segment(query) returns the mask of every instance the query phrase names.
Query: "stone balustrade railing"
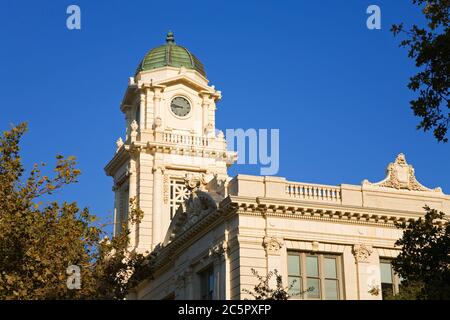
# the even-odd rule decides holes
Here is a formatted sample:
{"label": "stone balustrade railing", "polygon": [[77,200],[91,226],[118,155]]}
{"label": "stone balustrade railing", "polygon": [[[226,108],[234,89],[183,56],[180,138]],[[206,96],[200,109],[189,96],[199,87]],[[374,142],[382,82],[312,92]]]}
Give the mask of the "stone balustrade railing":
{"label": "stone balustrade railing", "polygon": [[197,136],[191,135],[185,135],[169,133],[163,133],[163,141],[165,142],[183,145],[198,146],[208,146],[208,139],[204,137]]}
{"label": "stone balustrade railing", "polygon": [[285,193],[290,197],[305,200],[317,200],[335,202],[340,202],[342,198],[341,192],[341,188],[336,186],[332,186],[326,185],[304,183],[286,182],[285,189]]}
{"label": "stone balustrade railing", "polygon": [[272,199],[277,199],[293,201],[322,203],[329,205],[339,205],[357,207],[365,207],[373,209],[394,210],[409,211],[423,214],[423,206],[431,202],[439,210],[446,212],[450,212],[450,196],[445,194],[433,191],[416,191],[396,189],[363,184],[359,185],[342,184],[337,186],[287,181],[284,177],[262,176],[238,175],[231,180],[228,185],[228,194],[232,196],[253,197],[257,197],[265,200],[260,201],[272,201]]}

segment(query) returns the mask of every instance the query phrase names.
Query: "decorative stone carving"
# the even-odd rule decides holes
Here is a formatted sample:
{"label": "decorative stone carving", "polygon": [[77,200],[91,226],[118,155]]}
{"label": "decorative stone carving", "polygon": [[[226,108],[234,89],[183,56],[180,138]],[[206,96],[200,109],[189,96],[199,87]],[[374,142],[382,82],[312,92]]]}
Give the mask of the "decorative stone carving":
{"label": "decorative stone carving", "polygon": [[[371,183],[367,180],[363,180],[363,185],[369,185],[390,188],[398,189],[398,190],[402,189],[418,191],[432,191],[432,190],[424,186],[417,181],[415,175],[414,169],[411,165],[407,164],[405,156],[403,153],[400,153],[394,162],[389,164],[386,170],[386,178],[378,183]],[[441,192],[441,188],[435,188],[434,191],[437,192]]]}
{"label": "decorative stone carving", "polygon": [[194,191],[200,187],[201,179],[201,178],[192,174],[188,173],[185,177],[184,179],[186,186],[189,190]]}
{"label": "decorative stone carving", "polygon": [[214,125],[212,123],[208,123],[206,127],[205,128],[205,134],[209,135],[210,134],[212,133],[214,129]]}
{"label": "decorative stone carving", "polygon": [[182,233],[188,229],[204,217],[216,211],[217,209],[217,204],[209,193],[199,190],[200,181],[199,177],[188,176],[186,180],[186,184],[191,191],[189,197],[177,210],[172,220],[163,243],[164,246],[171,242],[177,235]]}
{"label": "decorative stone carving", "polygon": [[228,245],[226,241],[222,241],[212,246],[209,250],[209,254],[208,254],[210,257],[219,258],[223,257],[227,252],[228,250]]}
{"label": "decorative stone carving", "polygon": [[156,173],[155,172],[159,174],[159,173],[162,174],[164,173],[165,169],[165,167],[164,166],[160,166],[156,165],[158,166],[153,166],[152,169],[152,173]]}
{"label": "decorative stone carving", "polygon": [[218,174],[214,174],[212,179],[210,179],[206,186],[207,191],[209,192],[216,202],[219,202],[225,198],[226,196],[227,177],[225,176],[219,176]]}
{"label": "decorative stone carving", "polygon": [[265,236],[263,239],[263,246],[265,249],[267,254],[278,254],[281,248],[283,247],[284,243],[282,239],[280,239],[273,237],[269,236]]}
{"label": "decorative stone carving", "polygon": [[163,200],[164,204],[167,204],[169,200],[169,177],[166,173],[163,177]]}
{"label": "decorative stone carving", "polygon": [[217,134],[217,138],[220,140],[224,140],[224,136],[225,138],[223,131],[219,130]]}
{"label": "decorative stone carving", "polygon": [[184,289],[185,287],[185,280],[186,278],[184,274],[179,274],[175,279],[175,288],[178,290]]}
{"label": "decorative stone carving", "polygon": [[186,72],[186,68],[183,66],[181,66],[179,70],[179,74],[185,74]]}
{"label": "decorative stone carving", "polygon": [[135,121],[137,120],[133,120],[130,125],[132,132],[136,132],[138,130],[138,126],[139,127],[137,122]]}
{"label": "decorative stone carving", "polygon": [[124,143],[121,137],[119,137],[116,142],[117,147],[116,152],[118,152],[120,148],[124,145]]}
{"label": "decorative stone carving", "polygon": [[189,217],[189,222],[194,223],[197,219],[214,211],[217,210],[217,205],[213,198],[207,193],[199,190],[196,190],[191,193],[189,197],[185,203],[186,212],[190,218]]}
{"label": "decorative stone carving", "polygon": [[311,247],[312,251],[318,251],[319,249],[319,242],[315,241],[314,240],[311,244]]}
{"label": "decorative stone carving", "polygon": [[352,252],[354,256],[357,263],[363,262],[367,262],[369,258],[373,251],[373,250],[372,246],[361,244],[357,244],[353,246],[353,248]]}
{"label": "decorative stone carving", "polygon": [[160,128],[162,124],[162,120],[161,117],[158,116],[158,118],[157,116],[154,122],[154,129]]}
{"label": "decorative stone carving", "polygon": [[133,120],[130,125],[131,131],[130,135],[131,137],[131,141],[136,141],[138,127],[139,127],[136,121],[137,120]]}

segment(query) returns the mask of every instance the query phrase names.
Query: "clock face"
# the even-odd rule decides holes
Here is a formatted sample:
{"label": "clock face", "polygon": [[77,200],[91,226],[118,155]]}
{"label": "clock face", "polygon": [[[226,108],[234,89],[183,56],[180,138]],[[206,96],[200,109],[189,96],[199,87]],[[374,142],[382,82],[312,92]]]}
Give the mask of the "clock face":
{"label": "clock face", "polygon": [[175,97],[172,101],[170,106],[173,113],[178,116],[183,117],[187,116],[190,112],[191,110],[191,106],[188,100],[182,97]]}

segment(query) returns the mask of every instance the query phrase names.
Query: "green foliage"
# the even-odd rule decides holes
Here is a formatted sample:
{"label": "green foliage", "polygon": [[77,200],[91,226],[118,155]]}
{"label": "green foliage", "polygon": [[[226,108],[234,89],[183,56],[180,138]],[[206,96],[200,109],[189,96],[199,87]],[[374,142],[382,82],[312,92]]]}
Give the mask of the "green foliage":
{"label": "green foliage", "polygon": [[417,129],[423,129],[424,131],[433,130],[434,135],[438,141],[447,142],[448,138],[446,136],[450,121],[449,89],[450,79],[450,39],[449,22],[450,0],[412,0],[413,4],[420,6],[428,24],[424,27],[413,25],[409,30],[405,30],[403,23],[398,25],[393,25],[391,29],[394,35],[403,34],[406,38],[400,42],[400,46],[408,49],[408,54],[409,58],[414,59],[416,66],[420,71],[411,78],[407,87],[415,92],[418,91],[418,97],[410,102],[413,111],[415,115],[422,119]]}
{"label": "green foliage", "polygon": [[[247,289],[243,289],[243,292],[250,294],[255,300],[286,300],[292,296],[289,292],[293,287],[295,283],[291,283],[289,287],[284,287],[282,277],[275,268],[275,271],[270,271],[266,277],[261,276],[253,267],[251,271],[254,276],[259,280],[258,284],[254,287],[253,291]],[[276,279],[276,288],[271,288],[269,284],[270,280],[274,275]],[[309,288],[307,291],[295,293],[295,296],[302,295],[307,292],[312,290],[314,288]]]}
{"label": "green foliage", "polygon": [[414,281],[416,282],[412,281],[406,282],[405,281],[399,284],[399,292],[394,295],[391,290],[383,293],[383,300],[412,300],[423,299],[422,295],[423,289],[424,291],[424,286],[422,282]]}
{"label": "green foliage", "polygon": [[[35,165],[27,177],[23,178],[24,172],[19,153],[19,141],[27,129],[27,125],[23,123],[4,133],[0,140],[0,299],[123,299],[131,287],[144,278],[151,276],[151,259],[128,249],[129,241],[129,232],[125,224],[122,234],[110,240],[104,237],[102,226],[97,223],[97,218],[86,209],[80,209],[76,203],[61,203],[53,202],[44,204],[41,198],[49,195],[69,184],[76,182],[80,172],[75,166],[76,162],[74,157],[57,156],[53,176],[43,175],[42,170],[45,164]],[[81,289],[68,289],[66,269],[71,265],[78,265],[81,270]],[[136,223],[142,216],[142,212],[131,199],[131,219]]]}
{"label": "green foliage", "polygon": [[402,248],[400,253],[392,262],[395,272],[399,274],[403,280],[401,286],[400,291],[402,296],[399,297],[422,299],[450,299],[450,226],[448,218],[444,213],[425,206],[426,213],[424,217],[412,222],[397,224],[398,227],[404,230],[402,238],[397,241],[396,245]]}

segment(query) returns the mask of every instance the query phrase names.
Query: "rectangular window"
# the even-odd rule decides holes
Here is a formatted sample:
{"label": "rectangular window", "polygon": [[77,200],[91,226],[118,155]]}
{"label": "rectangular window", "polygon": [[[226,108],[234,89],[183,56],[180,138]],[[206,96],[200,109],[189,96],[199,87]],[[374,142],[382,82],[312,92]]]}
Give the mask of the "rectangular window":
{"label": "rectangular window", "polygon": [[213,299],[214,287],[214,276],[213,267],[210,267],[205,270],[199,273],[201,285],[201,299],[204,300],[211,300]]}
{"label": "rectangular window", "polygon": [[289,294],[293,296],[299,296],[302,291],[302,282],[300,268],[300,256],[298,255],[288,255],[288,268],[289,272],[288,279],[288,285],[290,288]]}
{"label": "rectangular window", "polygon": [[119,206],[118,204],[119,217],[118,221],[119,225],[118,227],[119,233],[122,232],[122,225],[128,226],[129,205],[129,187],[126,185],[121,188],[119,192]]}
{"label": "rectangular window", "polygon": [[340,299],[343,295],[341,271],[341,257],[338,255],[320,254],[304,252],[288,252],[288,284],[290,288],[289,294],[294,298],[311,299],[336,300]]}
{"label": "rectangular window", "polygon": [[390,259],[380,259],[380,270],[381,282],[382,296],[384,300],[389,296],[396,295],[399,291],[399,283],[400,281],[398,275],[394,273]]}

